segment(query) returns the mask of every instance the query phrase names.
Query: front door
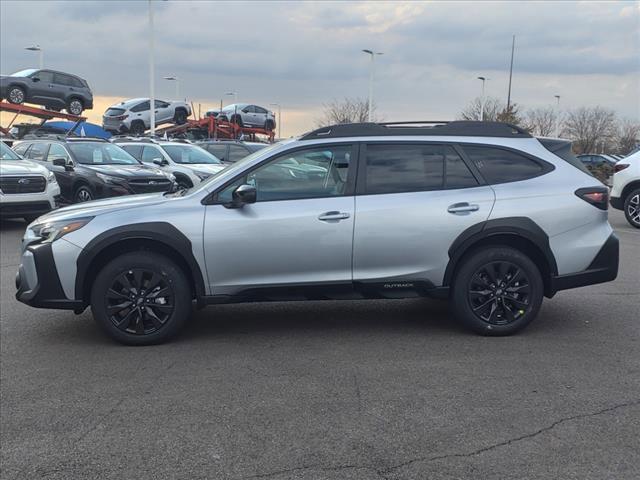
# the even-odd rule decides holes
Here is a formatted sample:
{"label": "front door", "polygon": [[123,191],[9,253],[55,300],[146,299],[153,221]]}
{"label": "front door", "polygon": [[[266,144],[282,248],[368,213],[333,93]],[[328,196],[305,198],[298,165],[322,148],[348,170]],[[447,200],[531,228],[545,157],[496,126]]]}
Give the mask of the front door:
{"label": "front door", "polygon": [[441,285],[449,258],[448,251],[455,239],[467,228],[488,219],[495,197],[492,187],[481,184],[452,146],[440,144],[418,143],[403,143],[397,144],[371,143],[363,147],[362,161],[358,175],[354,245],[353,275],[355,284],[364,288],[368,284],[389,294],[394,290],[418,290]]}
{"label": "front door", "polygon": [[[204,229],[205,256],[210,289],[214,295],[233,295],[252,290],[263,291],[267,287],[287,287],[332,288],[339,285],[351,287],[351,271],[354,210],[353,186],[355,162],[354,147],[349,144],[334,145],[328,146],[314,146],[278,155],[234,180],[217,194],[213,204],[207,206]],[[238,208],[231,208],[232,192],[241,184],[254,185],[257,191],[257,202]]]}

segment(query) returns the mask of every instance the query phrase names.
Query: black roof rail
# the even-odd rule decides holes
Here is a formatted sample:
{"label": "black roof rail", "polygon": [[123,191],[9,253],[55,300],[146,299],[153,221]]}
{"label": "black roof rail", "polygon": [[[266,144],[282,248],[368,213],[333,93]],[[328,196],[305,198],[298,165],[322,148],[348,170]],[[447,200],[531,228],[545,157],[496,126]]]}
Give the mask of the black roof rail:
{"label": "black roof rail", "polygon": [[498,122],[462,121],[408,121],[406,122],[367,123],[340,124],[320,128],[303,135],[299,140],[308,140],[328,138],[335,138],[369,136],[465,136],[488,137],[533,138],[528,132],[520,127],[511,124]]}

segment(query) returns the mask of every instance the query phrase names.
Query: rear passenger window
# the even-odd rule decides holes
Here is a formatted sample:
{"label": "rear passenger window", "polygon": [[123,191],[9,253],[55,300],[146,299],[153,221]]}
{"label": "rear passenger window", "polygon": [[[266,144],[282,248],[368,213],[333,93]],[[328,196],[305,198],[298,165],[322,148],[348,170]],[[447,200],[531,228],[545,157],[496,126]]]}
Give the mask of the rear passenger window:
{"label": "rear passenger window", "polygon": [[508,150],[490,147],[472,146],[464,146],[464,150],[477,167],[487,183],[491,184],[511,182],[523,180],[537,176],[543,173],[543,167],[538,163],[520,154]]}
{"label": "rear passenger window", "polygon": [[47,152],[48,144],[44,143],[34,143],[28,151],[26,157],[27,159],[43,161],[45,160],[45,153]]}
{"label": "rear passenger window", "polygon": [[421,145],[417,144],[393,145],[368,144],[366,150],[365,187],[365,194],[377,194],[432,190],[442,188],[444,175],[444,159],[448,152],[456,153],[450,147],[439,145]]}

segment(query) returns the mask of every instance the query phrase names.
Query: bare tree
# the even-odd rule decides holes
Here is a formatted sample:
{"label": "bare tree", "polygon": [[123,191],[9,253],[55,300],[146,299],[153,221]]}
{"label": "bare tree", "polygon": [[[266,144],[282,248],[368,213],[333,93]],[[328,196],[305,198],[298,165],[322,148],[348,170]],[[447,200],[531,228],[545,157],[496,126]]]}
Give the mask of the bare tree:
{"label": "bare tree", "polygon": [[[368,99],[360,98],[346,98],[341,101],[335,100],[323,105],[322,117],[316,121],[318,127],[340,124],[353,123],[360,123],[368,121],[369,111]],[[372,120],[375,122],[380,120],[376,113],[376,108],[374,103],[372,111]]]}
{"label": "bare tree", "polygon": [[616,120],[614,111],[598,106],[594,107],[582,107],[569,112],[566,119],[563,133],[573,140],[574,150],[577,153],[589,153],[596,152],[598,147],[604,150],[604,145],[608,143],[615,134]]}
{"label": "bare tree", "polygon": [[628,119],[624,119],[618,123],[617,129],[615,137],[616,143],[615,149],[617,154],[628,155],[640,142],[640,123],[632,121]]}
{"label": "bare tree", "polygon": [[542,108],[530,109],[525,114],[524,125],[533,135],[543,137],[549,137],[555,135],[556,130],[559,126],[556,124],[561,121],[556,109],[552,107]]}
{"label": "bare tree", "polygon": [[[499,114],[504,108],[502,102],[498,99],[494,97],[485,97],[484,114],[484,121],[496,121]],[[477,97],[471,101],[460,114],[459,118],[463,120],[468,120],[477,121],[481,120],[482,102],[482,97]]]}

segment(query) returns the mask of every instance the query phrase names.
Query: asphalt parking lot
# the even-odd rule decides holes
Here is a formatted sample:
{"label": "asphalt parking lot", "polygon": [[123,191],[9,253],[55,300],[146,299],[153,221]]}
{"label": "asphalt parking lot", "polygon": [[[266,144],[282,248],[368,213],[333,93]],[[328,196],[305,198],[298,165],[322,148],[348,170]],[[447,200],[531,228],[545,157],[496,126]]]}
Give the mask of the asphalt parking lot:
{"label": "asphalt parking lot", "polygon": [[629,226],[620,212],[611,211],[611,221],[621,241],[621,271],[616,282],[563,292],[544,303],[539,318],[522,334],[507,338],[483,338],[468,333],[450,320],[445,302],[420,300],[289,303],[218,306],[197,312],[181,338],[167,345],[137,348],[120,346],[103,336],[87,311],[79,317],[70,312],[32,309],[14,300],[14,276],[18,262],[18,242],[26,223],[6,221],[1,224],[1,475],[3,479],[428,479],[489,478],[636,479],[640,477],[640,233]]}

